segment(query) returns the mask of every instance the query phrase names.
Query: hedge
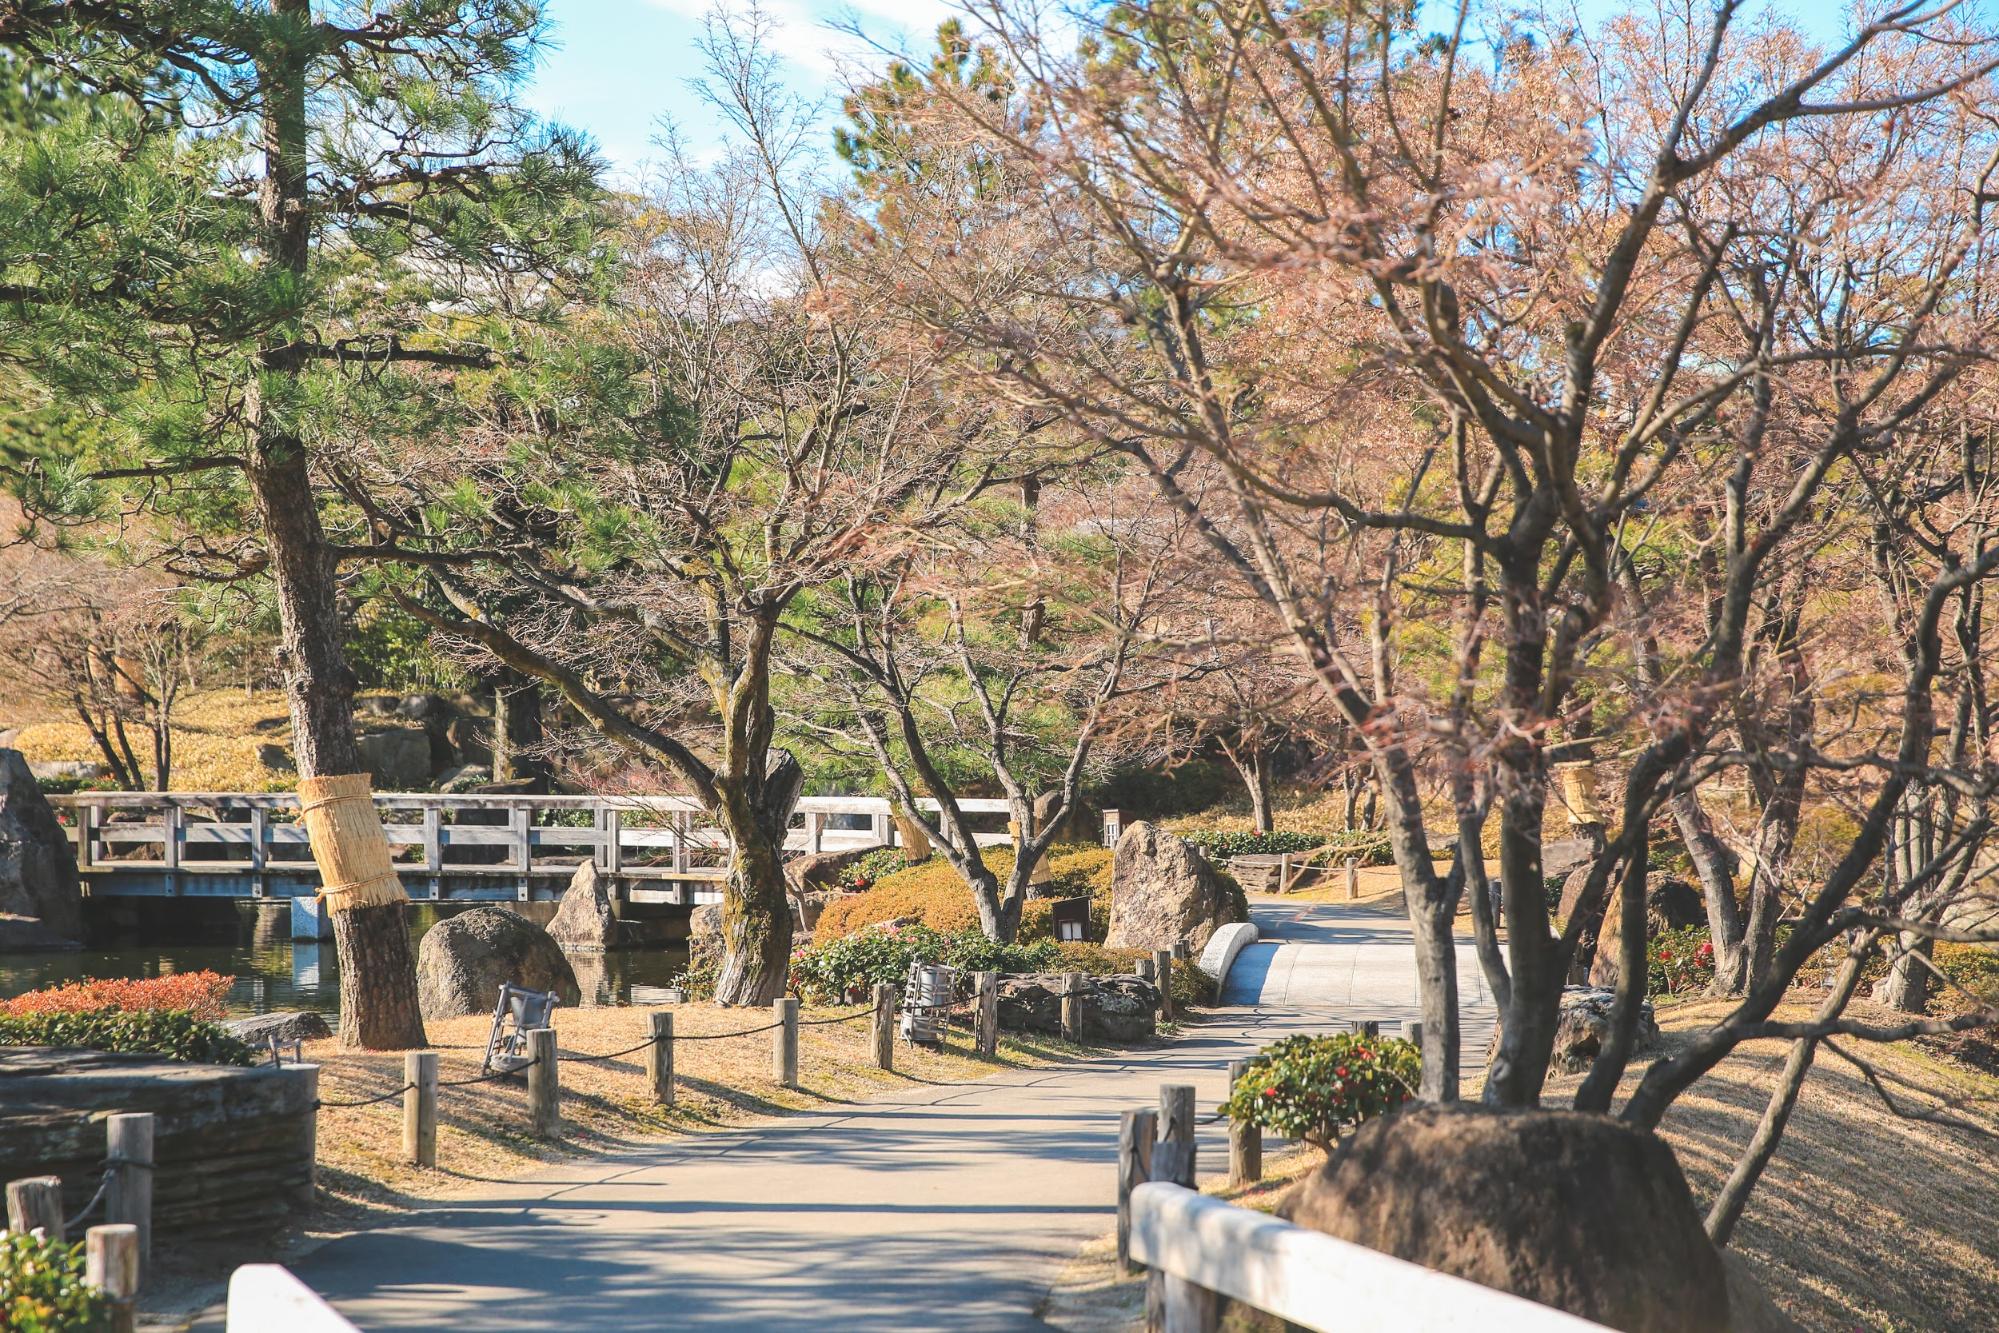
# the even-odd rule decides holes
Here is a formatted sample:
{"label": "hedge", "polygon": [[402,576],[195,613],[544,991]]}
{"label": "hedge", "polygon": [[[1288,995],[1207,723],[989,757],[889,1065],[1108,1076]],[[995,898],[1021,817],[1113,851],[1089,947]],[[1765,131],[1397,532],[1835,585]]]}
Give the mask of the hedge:
{"label": "hedge", "polygon": [[179,1061],[246,1066],[254,1062],[254,1049],[215,1023],[198,1017],[190,1010],[132,1010],[104,1009],[92,1011],[0,1014],[0,1045],[82,1048],[111,1052],[158,1055]]}
{"label": "hedge", "polygon": [[[872,925],[906,920],[949,936],[980,925],[972,894],[954,869],[938,855],[927,862],[886,875],[867,891],[837,896],[828,903],[814,928],[818,939],[837,939]],[[1108,926],[1112,854],[1106,847],[1071,847],[1057,847],[1046,859],[1061,897],[1090,895],[1096,930],[1100,935]],[[1050,899],[1037,897],[1024,904],[1019,938],[1025,942],[1053,935]],[[1011,849],[991,848],[983,850],[984,863],[1003,881],[1014,865]]]}

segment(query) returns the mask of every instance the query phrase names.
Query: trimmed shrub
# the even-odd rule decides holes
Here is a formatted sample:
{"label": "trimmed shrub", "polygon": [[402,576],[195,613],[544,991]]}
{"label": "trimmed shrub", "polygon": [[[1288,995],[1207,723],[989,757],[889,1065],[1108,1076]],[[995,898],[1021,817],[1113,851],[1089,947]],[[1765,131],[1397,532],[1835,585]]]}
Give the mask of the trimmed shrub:
{"label": "trimmed shrub", "polygon": [[909,864],[902,850],[895,848],[881,848],[863,855],[858,861],[845,867],[838,876],[837,887],[844,892],[864,891],[871,888],[885,877],[907,868]]}
{"label": "trimmed shrub", "polygon": [[109,1011],[183,1011],[203,1020],[221,1019],[233,978],[210,970],[140,979],[91,978],[26,993],[0,1003],[0,1014],[21,1016]]}
{"label": "trimmed shrub", "polygon": [[125,1010],[108,1008],[82,1012],[60,1011],[0,1015],[0,1045],[64,1047],[161,1056],[180,1061],[246,1066],[254,1063],[253,1049],[218,1025],[187,1010]]}
{"label": "trimmed shrub", "polygon": [[957,969],[968,986],[970,974],[977,971],[1030,972],[1049,970],[1056,963],[1056,945],[1048,939],[1002,946],[988,938],[975,926],[946,935],[922,925],[879,925],[793,951],[789,987],[805,999],[821,1002],[859,1002],[879,983],[902,987],[913,963],[940,962]]}
{"label": "trimmed shrub", "polygon": [[100,1292],[84,1283],[85,1260],[83,1243],[59,1245],[38,1231],[32,1233],[0,1232],[0,1328],[20,1333],[73,1333],[110,1328],[110,1304]]}
{"label": "trimmed shrub", "polygon": [[1341,1132],[1397,1108],[1415,1096],[1420,1077],[1419,1048],[1405,1040],[1345,1033],[1328,1036],[1295,1036],[1276,1042],[1250,1060],[1219,1111],[1234,1122],[1257,1125],[1286,1137],[1302,1139],[1330,1155]]}
{"label": "trimmed shrub", "polygon": [[[946,935],[980,927],[973,896],[957,873],[938,855],[927,862],[888,874],[864,892],[837,896],[825,906],[814,933],[820,939],[839,938],[870,926],[906,920]],[[1090,895],[1098,934],[1107,929],[1112,852],[1102,847],[1058,847],[1048,855],[1048,865],[1060,897]],[[1053,934],[1050,900],[1037,898],[1024,904],[1020,932],[1022,940],[1046,938]],[[990,848],[983,851],[984,862],[1003,880],[1013,866],[1011,849]]]}
{"label": "trimmed shrub", "polygon": [[[1152,951],[1139,948],[1110,948],[1097,943],[1065,941],[1056,945],[1059,958],[1057,970],[1081,971],[1091,975],[1130,975],[1138,973],[1141,962],[1152,957]],[[1172,970],[1172,998],[1177,1006],[1211,1004],[1215,998],[1214,987],[1209,977],[1190,963],[1176,962]]]}
{"label": "trimmed shrub", "polygon": [[1217,865],[1231,857],[1242,855],[1297,853],[1316,849],[1327,841],[1327,836],[1313,833],[1280,831],[1267,833],[1242,830],[1220,830],[1204,829],[1177,834],[1185,841],[1201,850],[1209,860]]}

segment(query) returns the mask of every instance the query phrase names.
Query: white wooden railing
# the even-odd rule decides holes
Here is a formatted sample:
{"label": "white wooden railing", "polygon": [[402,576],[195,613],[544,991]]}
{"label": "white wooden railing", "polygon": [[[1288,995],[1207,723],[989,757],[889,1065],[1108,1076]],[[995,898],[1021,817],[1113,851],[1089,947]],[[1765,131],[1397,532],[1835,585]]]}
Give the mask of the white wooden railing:
{"label": "white wooden railing", "polygon": [[357,1328],[283,1266],[276,1264],[255,1264],[238,1267],[229,1280],[226,1309],[226,1333],[358,1333]]}
{"label": "white wooden railing", "polygon": [[1218,1326],[1220,1296],[1271,1314],[1299,1327],[1324,1333],[1465,1333],[1603,1333],[1602,1325],[1263,1214],[1228,1204],[1176,1184],[1147,1182],[1131,1191],[1130,1256],[1153,1271],[1159,1290],[1149,1303],[1149,1328],[1164,1333],[1212,1333]]}
{"label": "white wooden railing", "polygon": [[[563,796],[378,793],[375,797],[392,851],[405,876],[566,876],[583,860],[631,880],[714,881],[726,878],[729,842],[692,797],[678,796]],[[297,797],[289,793],[188,793],[88,792],[50,798],[69,824],[82,874],[247,876],[260,897],[266,874],[313,874],[305,827],[297,819]],[[881,797],[810,796],[800,799],[786,845],[794,851],[824,852],[900,842],[888,802]],[[1004,821],[1008,803],[999,799],[969,799],[960,802],[967,814]],[[1004,826],[974,834],[981,846],[1007,842]]]}

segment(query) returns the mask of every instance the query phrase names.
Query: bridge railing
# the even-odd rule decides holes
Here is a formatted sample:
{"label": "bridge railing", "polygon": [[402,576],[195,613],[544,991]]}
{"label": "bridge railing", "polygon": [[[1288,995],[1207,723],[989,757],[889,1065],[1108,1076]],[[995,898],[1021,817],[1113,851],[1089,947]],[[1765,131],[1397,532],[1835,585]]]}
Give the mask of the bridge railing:
{"label": "bridge railing", "polygon": [[[584,860],[629,880],[718,881],[726,877],[730,841],[690,796],[568,796],[378,793],[375,798],[392,851],[405,876],[514,878],[525,897],[530,877],[568,876]],[[87,877],[145,872],[178,876],[249,876],[255,883],[250,896],[263,896],[266,877],[316,875],[294,793],[189,793],[89,792],[50,798],[72,831],[80,871]],[[800,799],[786,845],[796,851],[821,852],[900,843],[887,800],[878,797],[812,796]],[[987,799],[962,801],[968,814],[1004,824],[1006,801]],[[1004,829],[974,834],[981,846],[1007,841]]]}

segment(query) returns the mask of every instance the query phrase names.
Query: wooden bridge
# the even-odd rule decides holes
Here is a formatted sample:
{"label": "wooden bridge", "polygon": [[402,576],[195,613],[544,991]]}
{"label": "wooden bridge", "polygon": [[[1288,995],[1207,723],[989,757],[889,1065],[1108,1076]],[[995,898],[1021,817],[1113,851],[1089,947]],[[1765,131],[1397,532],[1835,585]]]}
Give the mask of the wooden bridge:
{"label": "wooden bridge", "polygon": [[[518,796],[379,793],[375,798],[407,892],[418,901],[528,901],[558,898],[579,864],[589,861],[617,881],[625,901],[680,904],[717,900],[729,867],[730,843],[693,798],[672,796]],[[320,882],[293,794],[92,792],[49,798],[72,833],[85,890],[90,896],[313,900]],[[888,804],[882,797],[802,797],[786,845],[798,852],[836,851],[899,842]],[[960,802],[968,813],[1000,828],[975,835],[981,845],[1005,842],[1006,801],[987,799]]]}

